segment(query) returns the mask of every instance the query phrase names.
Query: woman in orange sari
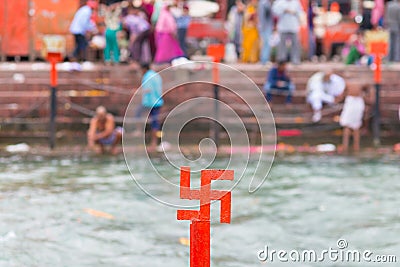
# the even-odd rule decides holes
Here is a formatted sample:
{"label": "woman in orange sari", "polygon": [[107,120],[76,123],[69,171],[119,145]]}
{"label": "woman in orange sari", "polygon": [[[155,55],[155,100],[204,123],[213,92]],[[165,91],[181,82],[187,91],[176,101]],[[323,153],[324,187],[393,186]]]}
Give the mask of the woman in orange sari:
{"label": "woman in orange sari", "polygon": [[249,63],[255,63],[259,61],[259,54],[260,44],[258,31],[257,26],[257,0],[251,0],[246,7],[244,14],[242,31],[243,35],[242,44],[242,61]]}

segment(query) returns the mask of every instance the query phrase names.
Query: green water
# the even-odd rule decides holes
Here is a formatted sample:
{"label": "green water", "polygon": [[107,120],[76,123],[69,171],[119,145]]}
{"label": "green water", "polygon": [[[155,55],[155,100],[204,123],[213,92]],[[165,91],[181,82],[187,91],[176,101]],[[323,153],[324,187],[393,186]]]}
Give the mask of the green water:
{"label": "green water", "polygon": [[[256,194],[247,194],[247,184],[239,184],[232,193],[232,224],[218,224],[219,206],[212,206],[212,266],[230,267],[237,266],[400,266],[400,176],[399,157],[387,156],[377,159],[366,159],[332,156],[291,156],[275,160],[269,179]],[[15,156],[0,159],[0,266],[120,266],[173,267],[188,266],[189,247],[181,244],[178,238],[188,238],[189,222],[176,220],[176,209],[159,203],[146,196],[131,179],[123,159],[93,158],[45,159],[39,156],[26,158]],[[349,249],[369,250],[376,254],[397,255],[397,263],[374,264],[333,262],[328,260],[315,263],[283,263],[278,261],[263,263],[259,261],[256,253],[267,245],[271,249],[301,250],[312,249],[319,251],[334,247],[339,237],[347,240]],[[178,198],[177,192],[167,192],[158,184],[149,185],[156,192],[166,198]],[[87,213],[88,208],[112,214],[114,219],[96,217]],[[167,170],[170,166],[160,159],[157,166]],[[171,175],[177,178],[178,170],[170,170]],[[148,173],[152,170],[144,168],[140,172]],[[225,159],[220,159],[222,166]]]}

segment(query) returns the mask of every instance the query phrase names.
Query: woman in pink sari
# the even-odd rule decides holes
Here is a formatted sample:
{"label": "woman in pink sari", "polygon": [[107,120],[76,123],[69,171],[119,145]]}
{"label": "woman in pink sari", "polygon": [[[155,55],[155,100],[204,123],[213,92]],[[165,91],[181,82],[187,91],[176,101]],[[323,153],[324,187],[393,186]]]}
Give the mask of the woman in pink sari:
{"label": "woman in pink sari", "polygon": [[379,27],[383,27],[384,21],[383,23],[383,19],[385,11],[385,1],[383,0],[375,0],[375,5],[371,13],[371,23],[374,27],[375,28]]}
{"label": "woman in pink sari", "polygon": [[171,8],[168,6],[164,6],[161,11],[155,28],[156,53],[154,58],[155,63],[170,63],[173,59],[184,56],[184,54],[179,45],[177,38],[177,27],[175,19],[169,10]]}

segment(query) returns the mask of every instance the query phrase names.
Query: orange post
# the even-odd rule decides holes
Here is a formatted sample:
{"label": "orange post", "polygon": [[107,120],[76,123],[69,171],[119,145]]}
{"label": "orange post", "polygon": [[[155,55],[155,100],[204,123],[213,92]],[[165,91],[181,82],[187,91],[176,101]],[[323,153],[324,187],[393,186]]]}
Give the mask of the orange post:
{"label": "orange post", "polygon": [[234,172],[231,170],[205,170],[201,171],[201,188],[193,191],[190,187],[190,167],[181,167],[180,184],[180,197],[183,199],[200,200],[200,210],[177,210],[177,220],[190,220],[190,267],[209,267],[211,258],[210,257],[210,202],[214,200],[221,200],[221,206],[220,223],[230,223],[231,209],[231,191],[211,190],[211,180],[233,180],[234,176]]}
{"label": "orange post", "polygon": [[381,76],[381,63],[382,57],[386,55],[388,51],[388,43],[381,41],[378,42],[373,42],[370,44],[371,48],[370,49],[371,54],[373,54],[375,58],[375,62],[376,66],[374,74],[375,86],[375,108],[373,120],[373,141],[375,146],[380,146],[380,90],[382,77]]}
{"label": "orange post", "polygon": [[[223,44],[210,44],[207,48],[207,55],[213,58],[213,62],[217,63],[222,61],[221,60],[223,59],[225,52],[225,48]],[[217,64],[214,64],[213,67],[213,81],[214,83],[218,83],[219,81],[219,70]]]}
{"label": "orange post", "polygon": [[207,48],[207,55],[213,57],[214,62],[219,62],[223,59],[225,51],[225,48],[223,44],[209,44]]}
{"label": "orange post", "polygon": [[52,87],[58,86],[57,85],[57,78],[56,63],[61,62],[62,58],[61,53],[57,53],[49,52],[47,55],[47,59],[50,63],[51,64],[50,79],[50,83]]}
{"label": "orange post", "polygon": [[381,81],[381,61],[382,57],[386,55],[387,53],[388,48],[388,44],[385,42],[372,42],[371,45],[371,54],[373,54],[375,58],[376,69],[375,70],[374,75],[374,79],[376,83],[380,83]]}
{"label": "orange post", "polygon": [[56,63],[61,61],[62,57],[61,58],[61,53],[52,52],[48,52],[47,57],[48,61],[51,63],[50,80],[51,87],[50,104],[50,110],[49,141],[49,145],[51,149],[53,149],[55,145],[55,138],[56,126],[55,119],[56,121],[57,99],[56,92],[57,78]]}

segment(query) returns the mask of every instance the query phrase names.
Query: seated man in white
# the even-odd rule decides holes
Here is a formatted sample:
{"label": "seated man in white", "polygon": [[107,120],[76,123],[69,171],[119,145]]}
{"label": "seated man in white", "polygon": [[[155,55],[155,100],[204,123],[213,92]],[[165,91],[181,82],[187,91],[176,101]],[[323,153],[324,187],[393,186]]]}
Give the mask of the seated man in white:
{"label": "seated man in white", "polygon": [[346,86],[345,82],[343,78],[335,74],[331,71],[319,72],[312,75],[308,81],[307,86],[307,96],[306,100],[311,106],[313,110],[313,114],[312,121],[315,123],[320,121],[322,116],[321,112],[323,105],[323,103],[332,104],[335,102],[335,97],[339,96],[344,90]]}

